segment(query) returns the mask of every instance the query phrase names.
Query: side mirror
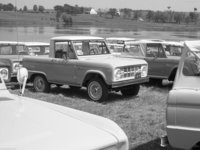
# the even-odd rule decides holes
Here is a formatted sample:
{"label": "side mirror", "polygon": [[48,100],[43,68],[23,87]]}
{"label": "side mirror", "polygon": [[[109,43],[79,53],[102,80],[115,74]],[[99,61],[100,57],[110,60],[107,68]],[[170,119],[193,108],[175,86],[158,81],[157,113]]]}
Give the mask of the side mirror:
{"label": "side mirror", "polygon": [[18,69],[17,74],[17,79],[20,85],[22,85],[22,88],[21,95],[23,95],[25,88],[26,83],[28,76],[28,70],[26,68],[22,67]]}

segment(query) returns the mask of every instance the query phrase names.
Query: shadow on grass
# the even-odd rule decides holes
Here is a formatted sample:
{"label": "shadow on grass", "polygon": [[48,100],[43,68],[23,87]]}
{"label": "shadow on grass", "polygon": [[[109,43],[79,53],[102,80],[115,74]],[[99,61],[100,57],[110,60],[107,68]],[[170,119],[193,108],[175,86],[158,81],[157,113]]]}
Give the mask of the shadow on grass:
{"label": "shadow on grass", "polygon": [[164,148],[160,146],[160,138],[158,138],[156,139],[143,144],[137,146],[133,148],[130,148],[130,150],[176,150],[178,149],[172,148],[169,144],[168,146]]}

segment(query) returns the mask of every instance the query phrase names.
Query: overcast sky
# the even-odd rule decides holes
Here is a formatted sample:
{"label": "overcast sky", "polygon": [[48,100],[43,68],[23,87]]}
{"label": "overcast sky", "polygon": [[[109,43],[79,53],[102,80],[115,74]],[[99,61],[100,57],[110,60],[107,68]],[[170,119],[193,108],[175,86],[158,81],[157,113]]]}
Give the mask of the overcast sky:
{"label": "overcast sky", "polygon": [[30,9],[32,9],[34,4],[41,5],[45,7],[46,9],[51,8],[52,8],[56,5],[60,5],[67,4],[74,6],[75,5],[87,7],[92,7],[96,9],[101,8],[130,8],[136,10],[142,9],[145,10],[167,10],[167,7],[170,6],[171,10],[178,11],[193,11],[195,7],[199,12],[200,10],[200,0],[0,0],[0,3],[6,4],[10,2],[17,5],[18,8],[23,8],[24,4],[25,5]]}

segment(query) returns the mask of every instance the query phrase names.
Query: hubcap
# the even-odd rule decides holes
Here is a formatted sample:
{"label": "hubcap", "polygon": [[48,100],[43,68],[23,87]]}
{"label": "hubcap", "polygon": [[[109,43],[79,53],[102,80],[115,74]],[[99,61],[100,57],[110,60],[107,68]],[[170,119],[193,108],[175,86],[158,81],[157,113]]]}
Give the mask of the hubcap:
{"label": "hubcap", "polygon": [[44,84],[43,80],[39,78],[39,79],[36,80],[36,87],[38,91],[40,91],[44,89]]}
{"label": "hubcap", "polygon": [[98,101],[102,96],[102,88],[100,84],[98,82],[94,81],[90,83],[88,93],[91,98],[92,99],[96,101]]}

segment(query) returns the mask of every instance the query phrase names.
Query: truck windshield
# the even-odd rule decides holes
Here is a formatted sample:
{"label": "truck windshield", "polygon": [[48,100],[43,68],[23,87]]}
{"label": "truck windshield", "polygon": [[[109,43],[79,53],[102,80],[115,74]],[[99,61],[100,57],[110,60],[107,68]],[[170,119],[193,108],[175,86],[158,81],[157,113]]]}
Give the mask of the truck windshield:
{"label": "truck windshield", "polygon": [[110,54],[110,53],[104,41],[73,41],[73,45],[76,52],[78,56],[93,55],[99,55],[106,54]]}

